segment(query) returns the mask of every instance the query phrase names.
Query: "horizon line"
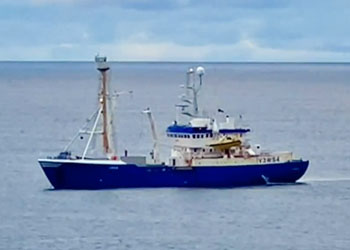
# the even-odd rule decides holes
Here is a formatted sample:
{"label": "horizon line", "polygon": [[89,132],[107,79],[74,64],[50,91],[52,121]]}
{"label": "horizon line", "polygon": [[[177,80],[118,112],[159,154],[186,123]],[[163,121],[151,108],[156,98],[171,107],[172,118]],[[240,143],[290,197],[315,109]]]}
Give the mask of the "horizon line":
{"label": "horizon line", "polygon": [[[202,60],[195,61],[185,60],[181,61],[153,60],[111,60],[110,63],[172,63],[176,64],[187,63],[204,63],[211,64],[209,63],[218,64],[349,64],[350,61],[212,61],[206,60],[200,61]],[[0,60],[0,63],[94,63],[94,60]]]}

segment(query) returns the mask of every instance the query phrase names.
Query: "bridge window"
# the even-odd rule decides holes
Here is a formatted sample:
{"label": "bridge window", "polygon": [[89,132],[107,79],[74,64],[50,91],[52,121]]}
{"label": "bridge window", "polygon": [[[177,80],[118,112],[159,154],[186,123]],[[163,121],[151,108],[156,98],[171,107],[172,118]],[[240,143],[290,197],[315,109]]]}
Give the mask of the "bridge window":
{"label": "bridge window", "polygon": [[192,137],[193,138],[197,137],[193,134]]}

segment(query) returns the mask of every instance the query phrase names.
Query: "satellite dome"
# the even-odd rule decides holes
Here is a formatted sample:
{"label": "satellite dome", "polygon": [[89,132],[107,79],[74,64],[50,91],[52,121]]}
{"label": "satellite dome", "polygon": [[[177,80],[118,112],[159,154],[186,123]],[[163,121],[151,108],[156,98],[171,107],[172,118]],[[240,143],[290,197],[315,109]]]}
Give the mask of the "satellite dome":
{"label": "satellite dome", "polygon": [[203,67],[199,66],[198,68],[197,66],[196,73],[200,76],[204,75],[205,71],[205,69]]}

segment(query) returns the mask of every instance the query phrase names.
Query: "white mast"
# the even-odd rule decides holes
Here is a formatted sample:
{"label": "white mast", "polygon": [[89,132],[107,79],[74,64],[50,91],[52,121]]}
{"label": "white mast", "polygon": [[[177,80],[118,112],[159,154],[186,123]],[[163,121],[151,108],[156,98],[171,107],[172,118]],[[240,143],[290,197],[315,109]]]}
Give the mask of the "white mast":
{"label": "white mast", "polygon": [[199,86],[196,87],[194,82],[192,86],[193,96],[193,100],[194,116],[198,116],[199,111],[198,106],[197,96],[200,89],[201,89],[202,83],[202,76],[204,75],[205,71],[203,67],[199,66],[198,68],[197,66],[196,72],[199,77],[200,83],[199,82]]}
{"label": "white mast", "polygon": [[186,98],[185,102],[192,103],[188,100],[189,96],[189,90],[192,84],[193,86],[194,82],[194,78],[193,80],[194,74],[194,70],[191,66],[190,69],[189,67],[186,73],[186,79],[185,94]]}

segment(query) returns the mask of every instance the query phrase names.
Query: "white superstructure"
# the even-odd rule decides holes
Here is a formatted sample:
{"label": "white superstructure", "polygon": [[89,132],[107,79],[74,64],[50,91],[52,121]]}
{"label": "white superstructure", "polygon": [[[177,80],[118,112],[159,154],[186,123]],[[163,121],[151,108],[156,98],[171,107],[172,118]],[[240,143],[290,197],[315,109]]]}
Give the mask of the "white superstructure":
{"label": "white superstructure", "polygon": [[[197,69],[190,68],[187,72],[187,78],[185,95],[181,96],[182,103],[177,105],[181,110],[181,114],[190,117],[189,123],[183,124],[179,124],[176,120],[172,125],[167,128],[167,137],[171,139],[172,143],[171,155],[168,164],[174,166],[204,166],[245,165],[254,164],[279,163],[289,161],[293,159],[292,152],[270,153],[262,151],[260,145],[251,145],[245,136],[250,132],[250,128],[244,128],[236,126],[234,119],[227,115],[225,116],[225,120],[218,122],[215,118],[199,116],[198,95],[203,83],[203,76],[205,71],[203,67],[197,67]],[[196,83],[195,71],[199,79],[199,83]],[[220,108],[218,111],[224,113]]]}

